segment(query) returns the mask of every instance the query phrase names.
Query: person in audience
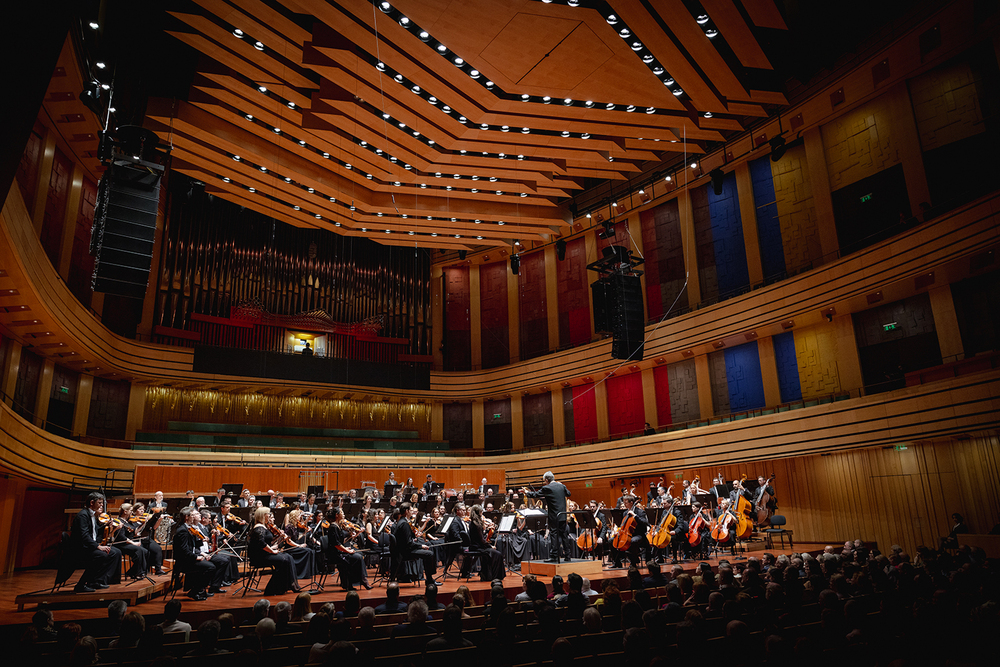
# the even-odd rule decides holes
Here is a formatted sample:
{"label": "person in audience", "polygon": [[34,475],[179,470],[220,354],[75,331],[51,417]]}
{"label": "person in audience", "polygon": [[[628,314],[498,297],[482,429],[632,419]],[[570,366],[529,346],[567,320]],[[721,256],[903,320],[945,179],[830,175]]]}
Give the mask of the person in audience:
{"label": "person in audience", "polygon": [[551,592],[547,595],[547,599],[554,602],[565,595],[564,582],[563,577],[557,574],[552,577],[551,584]]}
{"label": "person in audience", "polygon": [[565,607],[567,610],[567,618],[574,619],[581,619],[584,609],[590,602],[590,598],[586,596],[582,593],[583,583],[583,578],[578,574],[574,572],[568,576],[568,582],[569,593],[555,600],[556,607],[561,608]]}
{"label": "person in audience", "polygon": [[97,664],[98,660],[98,646],[94,637],[88,635],[80,638],[74,647],[71,654],[70,665],[73,667],[80,667]]}
{"label": "person in audience", "polygon": [[358,626],[354,634],[354,640],[359,641],[373,639],[377,637],[377,633],[375,629],[376,613],[375,609],[369,606],[364,606],[358,613]]}
{"label": "person in audience", "polygon": [[462,610],[462,618],[464,619],[471,618],[471,616],[465,612],[466,602],[466,598],[460,593],[456,593],[452,599],[452,604],[458,607]]}
{"label": "person in audience", "polygon": [[311,609],[311,595],[307,592],[302,591],[296,596],[291,612],[291,622],[304,621],[309,621],[314,615]]}
{"label": "person in audience", "polygon": [[278,602],[274,607],[274,619],[276,627],[276,634],[280,635],[298,631],[290,626],[292,608],[290,603],[284,600]]}
{"label": "person in audience", "polygon": [[361,607],[361,601],[359,593],[356,590],[347,592],[342,613],[344,618],[353,618],[359,615]]}
{"label": "person in audience", "polygon": [[515,602],[530,602],[531,599],[529,591],[536,580],[536,576],[530,573],[522,575],[522,586],[523,590],[515,596]]}
{"label": "person in audience", "polygon": [[145,631],[145,623],[144,618],[141,613],[134,611],[130,611],[125,614],[120,624],[118,636],[110,642],[109,648],[133,648],[137,646]]}
{"label": "person in audience", "polygon": [[82,632],[81,626],[77,623],[73,622],[64,623],[57,629],[56,646],[55,654],[68,658],[74,647],[81,636]]}
{"label": "person in audience", "polygon": [[602,632],[602,619],[601,614],[596,607],[591,606],[584,608],[582,617],[584,628],[584,632],[588,634],[596,634]]}
{"label": "person in audience", "polygon": [[236,623],[234,615],[231,613],[221,613],[216,619],[220,625],[220,640],[235,639],[242,639],[242,635],[237,633]]}
{"label": "person in audience", "polygon": [[475,603],[470,590],[468,586],[464,585],[460,585],[456,590],[456,594],[462,595],[464,602],[463,610],[467,608],[475,606]]}
{"label": "person in audience", "polygon": [[662,574],[660,565],[653,562],[647,562],[647,568],[648,576],[642,580],[642,583],[645,588],[656,588],[665,587],[669,582],[666,577]]}
{"label": "person in audience", "polygon": [[333,644],[330,640],[330,617],[324,613],[317,613],[310,621],[306,633],[307,642],[312,643],[306,663],[311,664],[321,663],[325,661],[332,651]]}
{"label": "person in audience", "polygon": [[272,647],[274,643],[274,638],[277,633],[275,619],[267,618],[262,618],[256,623],[254,634],[256,641],[257,652],[261,653]]}
{"label": "person in audience", "polygon": [[582,587],[581,592],[589,598],[593,599],[599,596],[598,592],[592,589],[590,580],[586,577],[582,577]]}
{"label": "person in audience", "polygon": [[425,601],[430,612],[445,609],[445,605],[437,601],[438,588],[436,584],[432,583],[428,583],[425,587]]}
{"label": "person in audience", "polygon": [[32,616],[32,626],[35,632],[35,640],[38,642],[44,642],[55,641],[57,638],[57,632],[54,627],[54,617],[52,611],[46,608],[39,608]]}
{"label": "person in audience", "polygon": [[428,652],[456,648],[463,648],[473,646],[472,642],[462,636],[462,611],[454,605],[450,605],[444,609],[442,624],[442,635],[430,640],[424,649]]}
{"label": "person in audience", "polygon": [[217,620],[211,619],[205,621],[200,624],[196,632],[198,642],[196,647],[186,654],[188,655],[206,656],[229,652],[218,648],[218,643],[221,626]]}
{"label": "person in audience", "polygon": [[184,632],[184,643],[188,642],[190,638],[190,634],[192,629],[190,624],[179,620],[179,616],[183,605],[179,599],[171,599],[164,606],[164,620],[159,624],[165,634],[180,632]]}
{"label": "person in audience", "polygon": [[397,582],[389,582],[386,589],[386,602],[375,607],[375,614],[382,614],[400,613],[406,610],[406,604],[399,600],[399,586]]}
{"label": "person in audience", "polygon": [[107,612],[107,620],[105,636],[113,637],[118,635],[121,623],[128,609],[127,604],[124,600],[114,600],[108,605]]}
{"label": "person in audience", "polygon": [[391,633],[392,638],[408,636],[430,635],[437,633],[427,625],[428,613],[428,609],[425,601],[420,599],[411,601],[407,607],[407,621],[396,626]]}

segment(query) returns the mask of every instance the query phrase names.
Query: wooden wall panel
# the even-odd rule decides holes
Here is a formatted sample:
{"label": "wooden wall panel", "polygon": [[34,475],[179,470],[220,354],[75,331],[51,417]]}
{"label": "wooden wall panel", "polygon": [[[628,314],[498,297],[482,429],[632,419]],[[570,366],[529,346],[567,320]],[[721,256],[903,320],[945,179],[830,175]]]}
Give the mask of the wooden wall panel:
{"label": "wooden wall panel", "polygon": [[528,359],[545,354],[549,351],[548,328],[548,318],[545,273],[547,269],[545,263],[545,252],[538,252],[521,254],[518,280],[519,300],[519,334],[521,358]]}
{"label": "wooden wall panel", "polygon": [[444,370],[448,371],[467,370],[471,369],[471,326],[470,279],[468,267],[449,267],[444,270],[445,278],[446,301],[444,316],[445,320],[444,345]]}
{"label": "wooden wall panel", "polygon": [[554,442],[553,429],[552,399],[550,391],[538,394],[526,395],[522,397],[524,441],[525,446],[532,446],[548,444]]}
{"label": "wooden wall panel", "polygon": [[579,345],[590,341],[591,333],[590,317],[589,284],[586,255],[586,239],[581,236],[566,242],[566,250],[565,259],[556,265],[558,293],[559,347]]}
{"label": "wooden wall panel", "polygon": [[74,167],[73,160],[56,148],[52,165],[46,199],[40,240],[45,251],[53,265],[57,265],[67,202],[69,195]]}

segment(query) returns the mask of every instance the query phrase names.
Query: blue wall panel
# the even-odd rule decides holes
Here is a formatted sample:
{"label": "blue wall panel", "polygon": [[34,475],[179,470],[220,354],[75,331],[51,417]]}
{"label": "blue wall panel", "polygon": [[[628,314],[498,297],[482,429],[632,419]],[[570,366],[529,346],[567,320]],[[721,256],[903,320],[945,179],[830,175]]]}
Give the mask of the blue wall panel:
{"label": "blue wall panel", "polygon": [[802,396],[793,331],[772,336],[781,398],[782,403],[801,400]]}
{"label": "blue wall panel", "polygon": [[726,374],[729,396],[729,407],[731,412],[738,412],[744,410],[763,407],[765,402],[757,342],[753,341],[733,348],[724,349],[725,356]]}
{"label": "blue wall panel", "polygon": [[786,269],[781,232],[774,189],[770,155],[749,162],[749,167],[755,205],[762,266],[765,281],[769,282],[783,277]]}
{"label": "blue wall panel", "polygon": [[721,195],[715,195],[711,185],[707,186],[707,194],[711,219],[716,271],[720,297],[724,298],[741,293],[749,287],[749,277],[735,175],[731,172],[723,179],[723,190]]}

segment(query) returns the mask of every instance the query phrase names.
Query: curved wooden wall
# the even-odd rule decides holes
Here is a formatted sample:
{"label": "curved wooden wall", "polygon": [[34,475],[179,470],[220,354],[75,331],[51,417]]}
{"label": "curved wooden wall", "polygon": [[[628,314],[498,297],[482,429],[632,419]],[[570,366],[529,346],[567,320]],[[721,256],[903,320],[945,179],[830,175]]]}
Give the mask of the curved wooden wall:
{"label": "curved wooden wall", "polygon": [[[822,321],[821,310],[835,304],[838,315],[869,308],[864,296],[880,290],[887,302],[914,293],[913,278],[933,271],[944,277],[967,270],[966,258],[1000,246],[1000,193],[994,193],[895,238],[787,280],[734,299],[666,321],[659,326],[647,328],[646,359],[662,358],[668,363],[680,361],[682,352],[709,353],[715,341],[744,342],[743,334],[754,330],[761,338],[783,332],[781,323],[792,319],[799,326]],[[348,390],[352,387],[316,386],[291,381],[260,381],[239,377],[192,374],[192,350],[127,340],[110,332],[74,297],[46,257],[15,185],[6,201],[0,221],[0,260],[24,297],[46,317],[45,326],[62,330],[75,346],[98,359],[106,370],[159,382],[256,384],[273,386]],[[620,365],[610,357],[610,340],[499,368],[472,372],[432,373],[430,392],[379,391],[381,395],[446,401],[484,398],[559,384],[587,376],[600,377]]]}

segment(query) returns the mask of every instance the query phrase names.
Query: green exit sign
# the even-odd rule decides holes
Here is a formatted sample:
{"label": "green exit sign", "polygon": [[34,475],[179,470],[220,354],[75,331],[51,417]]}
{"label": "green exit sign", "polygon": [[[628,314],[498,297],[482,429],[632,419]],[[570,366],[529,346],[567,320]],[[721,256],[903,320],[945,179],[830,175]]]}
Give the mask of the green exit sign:
{"label": "green exit sign", "polygon": [[502,418],[502,413],[494,413],[493,415],[493,419],[498,419]]}
{"label": "green exit sign", "polygon": [[60,386],[59,388],[59,392],[63,394],[68,394],[69,392],[69,387],[67,386]]}
{"label": "green exit sign", "polygon": [[585,484],[585,488],[592,488],[593,484],[592,481],[586,481]]}
{"label": "green exit sign", "polygon": [[908,449],[909,448],[905,445],[895,445],[894,447],[895,451],[904,451]]}
{"label": "green exit sign", "polygon": [[884,324],[883,327],[884,331],[887,332],[897,329],[899,323],[895,322],[891,322],[891,323]]}
{"label": "green exit sign", "polygon": [[862,195],[859,200],[863,203],[870,201],[872,198],[872,193],[867,193],[869,194]]}

